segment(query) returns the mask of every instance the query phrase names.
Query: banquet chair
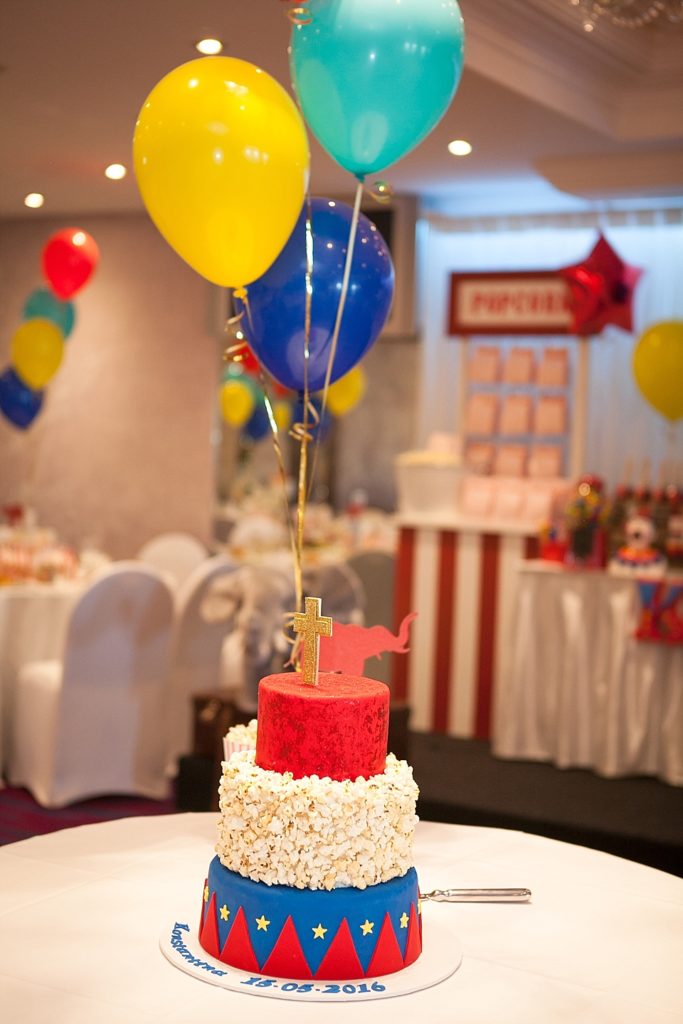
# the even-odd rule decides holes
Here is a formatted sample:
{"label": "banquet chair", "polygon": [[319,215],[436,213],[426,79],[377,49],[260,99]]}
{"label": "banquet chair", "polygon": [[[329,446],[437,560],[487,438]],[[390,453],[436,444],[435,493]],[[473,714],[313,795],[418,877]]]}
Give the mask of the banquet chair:
{"label": "banquet chair", "polygon": [[62,660],[42,661],[25,664],[18,677],[9,775],[13,784],[27,787],[41,805],[57,808],[87,797],[115,793],[138,795],[160,800],[168,796],[168,783],[165,773],[164,703],[169,679],[173,629],[173,595],[162,575],[156,569],[130,561],[113,564],[89,585],[74,607],[68,623]]}
{"label": "banquet chair", "polygon": [[180,532],[168,532],[156,536],[143,545],[137,556],[139,560],[153,566],[169,576],[176,586],[182,585],[196,567],[206,559],[208,554],[206,547],[191,534]]}
{"label": "banquet chair", "polygon": [[[347,564],[354,572],[362,585],[365,601],[365,626],[382,625],[392,630],[394,624],[394,602],[395,556],[389,552],[379,551],[364,551],[349,557]],[[390,682],[392,658],[387,656],[380,660],[374,659],[366,664],[366,669],[371,677],[386,683]]]}
{"label": "banquet chair", "polygon": [[225,613],[224,602],[216,586],[223,577],[234,572],[239,567],[224,555],[217,555],[206,559],[188,576],[176,595],[176,604],[172,670],[167,715],[167,769],[170,775],[175,775],[179,758],[192,750],[192,702],[194,695],[216,690],[220,684],[221,654],[224,640],[232,628],[232,616]]}

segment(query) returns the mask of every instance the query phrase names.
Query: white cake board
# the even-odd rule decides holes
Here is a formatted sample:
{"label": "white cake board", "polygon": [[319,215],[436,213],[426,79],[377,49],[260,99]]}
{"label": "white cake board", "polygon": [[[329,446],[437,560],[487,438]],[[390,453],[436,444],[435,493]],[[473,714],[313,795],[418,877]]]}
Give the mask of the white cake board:
{"label": "white cake board", "polygon": [[160,937],[160,947],[163,954],[175,967],[200,980],[232,991],[277,999],[317,1002],[358,1002],[364,1000],[384,999],[413,993],[439,984],[455,973],[462,961],[462,946],[451,932],[436,922],[430,922],[423,932],[423,950],[418,960],[404,970],[377,978],[346,980],[298,982],[245,972],[231,967],[210,956],[200,945],[196,925],[190,925],[182,917],[169,922]]}

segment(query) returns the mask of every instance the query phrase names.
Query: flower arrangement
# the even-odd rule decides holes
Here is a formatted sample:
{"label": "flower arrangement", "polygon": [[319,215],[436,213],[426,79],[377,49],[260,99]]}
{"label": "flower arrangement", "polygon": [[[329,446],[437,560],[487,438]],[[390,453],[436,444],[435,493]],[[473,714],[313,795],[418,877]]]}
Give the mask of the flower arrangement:
{"label": "flower arrangement", "polygon": [[609,520],[610,512],[610,503],[604,493],[603,481],[598,477],[591,475],[586,475],[579,480],[574,497],[567,504],[564,511],[564,522],[569,542],[569,560],[574,563],[578,562],[594,566],[603,566],[605,561],[605,528]]}

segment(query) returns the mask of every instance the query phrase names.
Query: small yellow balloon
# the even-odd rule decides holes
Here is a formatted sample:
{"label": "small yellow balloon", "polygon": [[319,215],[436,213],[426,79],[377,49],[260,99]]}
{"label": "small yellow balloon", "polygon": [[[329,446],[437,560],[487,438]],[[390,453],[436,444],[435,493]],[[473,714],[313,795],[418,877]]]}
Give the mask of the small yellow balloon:
{"label": "small yellow balloon", "polygon": [[220,403],[221,411],[224,421],[231,426],[239,427],[245,424],[251,416],[255,407],[255,399],[252,391],[247,384],[240,380],[230,379],[223,384],[220,391]]}
{"label": "small yellow balloon", "polygon": [[285,433],[289,428],[292,421],[292,411],[291,404],[285,401],[277,401],[273,403],[273,415],[279,431]]}
{"label": "small yellow balloon", "polygon": [[220,286],[240,288],[260,277],[276,259],[291,234],[303,204],[308,179],[309,151],[305,128],[299,110],[283,87],[263,70],[246,61],[230,57],[205,57],[186,63],[167,74],[149,94],[139,114],[134,133],[134,164],[139,189],[149,214],[163,237],[189,265],[210,281]]}
{"label": "small yellow balloon", "polygon": [[39,390],[45,386],[58,370],[63,357],[64,345],[64,334],[55,323],[45,318],[34,318],[24,322],[15,332],[11,341],[11,359],[16,373],[30,389]]}
{"label": "small yellow balloon", "polygon": [[639,339],[633,354],[633,370],[636,383],[641,393],[648,403],[669,420],[676,421],[683,416],[683,321],[662,321],[647,329]]}
{"label": "small yellow balloon", "polygon": [[352,369],[328,388],[327,405],[331,413],[336,417],[340,417],[346,414],[360,402],[366,390],[366,377],[363,368],[358,366]]}

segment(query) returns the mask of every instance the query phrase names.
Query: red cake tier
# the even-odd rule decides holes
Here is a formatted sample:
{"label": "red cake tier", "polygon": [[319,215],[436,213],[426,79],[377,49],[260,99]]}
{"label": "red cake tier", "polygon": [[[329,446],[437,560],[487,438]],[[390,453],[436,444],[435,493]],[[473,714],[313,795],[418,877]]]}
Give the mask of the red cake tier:
{"label": "red cake tier", "polygon": [[333,673],[319,673],[317,686],[304,684],[298,672],[266,676],[259,684],[256,762],[263,769],[291,773],[296,778],[313,775],[339,780],[367,777],[384,772],[386,762],[389,712],[389,688],[383,683],[362,677]]}

